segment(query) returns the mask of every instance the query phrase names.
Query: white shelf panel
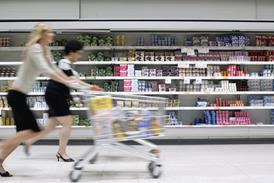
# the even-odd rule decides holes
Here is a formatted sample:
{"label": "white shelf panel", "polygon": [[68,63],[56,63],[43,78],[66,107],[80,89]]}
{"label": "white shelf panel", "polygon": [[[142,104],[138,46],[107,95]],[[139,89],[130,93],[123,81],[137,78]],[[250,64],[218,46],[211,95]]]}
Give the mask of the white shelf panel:
{"label": "white shelf panel", "polygon": [[262,79],[260,80],[269,79],[274,79],[274,76],[270,77],[264,77],[260,76],[262,77],[246,76],[233,76],[227,77],[223,76],[219,77],[211,76],[207,76],[203,77],[179,77],[179,79],[182,79],[187,78],[193,80],[197,79],[208,80],[253,80]]}
{"label": "white shelf panel", "polygon": [[[274,91],[248,91],[230,92],[183,92],[177,91],[179,92],[108,92],[106,93],[113,94],[123,94],[144,95],[183,95],[274,95]],[[27,95],[33,96],[37,96],[44,95],[44,92],[32,92]],[[80,92],[71,92],[71,95],[82,95],[82,93]],[[7,95],[7,92],[0,92],[0,96],[4,96]]]}
{"label": "white shelf panel", "polygon": [[167,110],[172,110],[172,111],[174,110],[179,111],[196,110],[198,111],[203,110],[269,110],[274,109],[274,106],[239,106],[241,107],[236,106],[234,107],[167,107]]}
{"label": "white shelf panel", "polygon": [[[187,64],[194,65],[198,63],[204,63],[208,65],[227,65],[231,64],[244,65],[270,65],[274,64],[274,61],[263,61],[265,62],[258,61],[227,61],[80,61],[72,65],[80,66],[83,65],[91,65],[89,66],[96,65],[117,65],[124,64],[143,65],[177,65],[181,63],[185,63]],[[24,62],[16,61],[0,61],[0,66],[17,66],[22,64]]]}
{"label": "white shelf panel", "polygon": [[[166,110],[171,111],[186,111],[190,110],[194,111],[209,110],[270,110],[274,109],[274,106],[242,106],[238,107],[234,106],[236,107],[167,107]],[[70,108],[71,111],[86,111],[89,109],[86,107],[81,107],[77,108]],[[32,111],[44,111],[49,110],[46,108],[31,108]],[[144,108],[122,108],[122,110],[141,110]],[[150,107],[145,109],[152,110],[157,110],[159,109],[154,107]],[[10,111],[12,109],[8,108],[0,108],[0,110]]]}
{"label": "white shelf panel", "polygon": [[22,64],[24,62],[16,61],[0,61],[0,66],[17,66]]}
{"label": "white shelf panel", "polygon": [[204,63],[208,65],[227,65],[231,64],[240,65],[270,65],[274,64],[274,61],[183,61],[178,63],[186,63],[192,65],[199,63]]}
{"label": "white shelf panel", "polygon": [[[12,81],[16,79],[18,77],[0,77],[0,81]],[[37,77],[36,80],[48,80],[51,78],[45,77]]]}
{"label": "white shelf panel", "polygon": [[270,124],[260,124],[260,125],[255,124],[251,124],[249,125],[165,125],[165,128],[238,128],[236,127],[241,128],[246,127],[244,128],[253,127],[271,127],[269,128],[273,127],[274,129],[274,125]]}
{"label": "white shelf panel", "polygon": [[[237,127],[242,128],[255,127],[253,128],[260,127],[265,127],[274,128],[274,125],[270,124],[263,124],[259,125],[253,124],[249,124],[251,125],[165,125],[164,128],[237,128]],[[83,129],[88,128],[92,129],[92,127],[90,126],[72,126],[73,129]],[[6,126],[0,125],[0,129],[12,129],[16,127],[14,125]],[[62,126],[58,126],[55,128],[62,128]]]}
{"label": "white shelf panel", "polygon": [[205,80],[255,80],[259,79],[261,80],[270,79],[274,79],[274,75],[273,77],[253,77],[249,76],[241,77],[220,77],[209,76],[201,77],[182,77],[178,76],[162,77],[155,77],[139,76],[141,77],[131,76],[133,77],[127,76],[124,77],[120,76],[115,76],[103,77],[98,76],[94,77],[82,77],[79,79],[86,80],[125,80],[123,79],[130,80],[134,79],[145,80],[166,80],[164,79],[179,80],[187,79],[194,80],[198,79]]}
{"label": "white shelf panel", "polygon": [[206,47],[196,46],[112,46],[110,47],[85,47],[86,50],[95,50],[93,49],[102,50],[106,49],[115,50],[129,50],[133,49],[140,50],[176,50],[184,48],[191,48],[196,49],[207,48],[210,50],[274,50],[274,47],[253,46],[237,47],[226,47],[210,46]]}
{"label": "white shelf panel", "polygon": [[185,63],[187,64],[194,65],[198,63],[204,63],[208,65],[227,65],[231,64],[244,65],[270,65],[274,64],[274,62],[272,61],[265,61],[263,62],[257,61],[217,61],[81,61],[74,64],[75,65],[117,65],[124,64],[143,65],[177,65],[181,63]]}
{"label": "white shelf panel", "polygon": [[[176,50],[184,48],[190,48],[197,49],[206,48],[210,50],[274,50],[274,47],[268,46],[255,46],[235,47],[226,47],[210,46],[206,47],[194,46],[87,46],[83,48],[85,49],[83,50],[129,50],[133,49],[140,50]],[[21,51],[25,49],[25,47],[0,47],[0,51]],[[63,46],[53,46],[52,45],[51,50],[62,50],[63,48]]]}

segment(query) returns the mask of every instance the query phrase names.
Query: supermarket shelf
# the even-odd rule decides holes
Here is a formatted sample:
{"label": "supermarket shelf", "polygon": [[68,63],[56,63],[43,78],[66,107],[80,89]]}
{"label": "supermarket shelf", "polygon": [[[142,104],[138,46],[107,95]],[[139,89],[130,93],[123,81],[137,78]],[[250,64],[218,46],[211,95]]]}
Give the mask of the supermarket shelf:
{"label": "supermarket shelf", "polygon": [[14,61],[4,61],[2,62],[1,60],[0,65],[1,66],[15,66],[20,65],[24,62]]}
{"label": "supermarket shelf", "polygon": [[[208,46],[209,47],[193,46],[87,46],[83,48],[85,49],[83,50],[132,50],[130,49],[139,50],[177,50],[186,48],[193,49],[199,49],[218,50],[274,50],[274,47],[268,46],[252,46],[236,47]],[[25,49],[25,47],[0,47],[0,51],[21,51]],[[52,45],[51,50],[62,50],[63,48],[63,46],[53,46]]]}
{"label": "supermarket shelf", "polygon": [[178,79],[187,79],[194,80],[198,79],[207,80],[253,80],[262,79],[260,80],[269,79],[274,79],[274,76],[270,77],[265,77],[259,76],[261,77],[247,76],[232,76],[228,77],[224,76],[219,77],[211,76],[200,77],[196,77],[192,76],[194,77],[178,77]]}
{"label": "supermarket shelf", "polygon": [[[0,77],[0,81],[12,81],[16,79],[18,77]],[[48,80],[51,78],[45,77],[37,77],[36,80]]]}
{"label": "supermarket shelf", "polygon": [[[113,94],[121,94],[144,95],[164,95],[162,96],[169,95],[274,95],[274,91],[247,91],[229,92],[182,92],[179,91],[175,92],[108,92],[106,93]],[[44,95],[44,92],[32,92],[27,95],[33,96],[37,96]],[[82,93],[80,92],[71,92],[71,95],[82,95]],[[7,95],[7,92],[0,92],[0,96],[4,96]]]}
{"label": "supermarket shelf", "polygon": [[[269,65],[274,64],[274,61],[80,61],[72,65],[80,66],[85,65],[117,65],[124,64],[143,65],[177,65],[183,63],[191,65],[194,65],[198,63],[203,63],[209,65],[227,65],[231,64],[244,65]],[[14,61],[1,61],[0,64],[0,66],[17,66],[22,64],[24,62]]]}
{"label": "supermarket shelf", "polygon": [[190,77],[172,76],[153,77],[149,76],[139,76],[141,77],[133,76],[132,77],[128,76],[123,77],[121,76],[106,76],[108,77],[100,76],[96,76],[92,77],[82,77],[79,79],[86,80],[126,80],[138,79],[143,80],[164,80],[168,79],[173,80],[184,80],[182,79],[196,80],[200,79],[201,80],[250,80],[254,79],[255,80],[259,79],[263,80],[268,79],[274,79],[274,75],[273,77],[254,77],[248,76],[242,77],[238,76],[232,77],[216,77],[212,76],[198,77]]}
{"label": "supermarket shelf", "polygon": [[175,111],[174,110],[180,111],[193,110],[191,111],[195,110],[199,111],[200,110],[269,110],[274,109],[274,106],[235,106],[233,107],[167,107],[167,110]]}
{"label": "supermarket shelf", "polygon": [[272,61],[81,61],[74,64],[75,65],[117,65],[124,64],[143,65],[177,65],[183,63],[191,65],[194,65],[198,63],[203,63],[209,65],[227,65],[231,64],[244,65],[269,65],[274,64],[274,62]]}
{"label": "supermarket shelf", "polygon": [[[274,125],[241,125],[221,126],[201,125],[197,126],[186,125],[182,126],[165,126],[165,136],[157,137],[157,139],[224,139],[228,138],[233,139],[237,139],[244,138],[242,139],[255,138],[274,138]],[[93,139],[93,132],[92,127],[73,127],[71,139]],[[15,133],[15,126],[0,126],[1,131],[0,135],[0,139],[6,138],[11,135]],[[58,129],[44,138],[48,139],[59,139],[59,127]]]}
{"label": "supermarket shelf", "polygon": [[[27,47],[18,46],[20,47],[0,47],[0,51],[22,51]],[[60,46],[54,46],[49,48],[52,50],[63,50],[64,47]]]}
{"label": "supermarket shelf", "polygon": [[[234,107],[167,107],[166,110],[171,111],[185,111],[192,110],[190,111],[212,110],[270,110],[274,109],[274,106],[236,106]],[[71,111],[86,111],[89,109],[86,107],[81,107],[77,108],[70,108]],[[32,111],[44,111],[49,110],[46,108],[31,108]],[[144,108],[127,108],[125,107],[121,109],[124,110],[141,110]],[[145,109],[152,110],[158,110],[158,108],[154,107],[149,107]],[[12,110],[9,108],[0,108],[0,110],[8,111]]]}

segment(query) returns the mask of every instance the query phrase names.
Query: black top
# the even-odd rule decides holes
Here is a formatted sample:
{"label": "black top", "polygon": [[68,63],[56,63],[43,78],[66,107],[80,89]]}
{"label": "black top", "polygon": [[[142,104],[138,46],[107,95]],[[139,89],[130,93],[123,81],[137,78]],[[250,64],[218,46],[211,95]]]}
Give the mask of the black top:
{"label": "black top", "polygon": [[[53,94],[55,94],[66,97],[66,98],[70,98],[70,89],[65,85],[59,82],[55,81],[51,79],[52,80],[49,80],[47,87],[47,92]],[[77,72],[76,71],[72,69],[70,61],[66,59],[63,59],[59,61],[58,66],[64,73],[65,74],[69,77],[74,76],[78,77],[79,76]]]}

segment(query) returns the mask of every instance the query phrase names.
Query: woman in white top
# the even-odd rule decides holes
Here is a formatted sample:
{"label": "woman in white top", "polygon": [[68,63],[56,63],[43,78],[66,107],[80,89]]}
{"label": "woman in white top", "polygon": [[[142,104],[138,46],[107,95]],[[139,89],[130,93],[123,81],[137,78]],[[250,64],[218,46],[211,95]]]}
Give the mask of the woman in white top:
{"label": "woman in white top", "polygon": [[[74,160],[68,156],[66,151],[68,142],[70,136],[72,124],[72,114],[70,110],[69,102],[72,97],[71,97],[70,93],[70,89],[65,85],[57,81],[49,80],[45,94],[45,100],[49,108],[48,114],[50,119],[46,126],[44,131],[40,135],[25,142],[24,150],[27,155],[29,155],[29,147],[35,142],[55,129],[56,125],[62,125],[63,127],[60,132],[59,144],[59,148],[56,155],[58,161],[61,160],[65,162],[73,162]],[[73,69],[71,65],[76,62],[82,57],[83,53],[83,46],[80,41],[74,40],[69,40],[64,47],[64,58],[58,62],[58,68],[63,71],[66,76],[79,79],[79,74]],[[82,81],[82,85],[85,85],[92,90],[99,90],[96,87]]]}
{"label": "woman in white top", "polygon": [[52,79],[69,86],[74,83],[79,81],[69,77],[68,77],[59,69],[52,63],[52,58],[51,54],[49,50],[49,44],[53,42],[54,35],[50,27],[46,24],[41,23],[36,25],[32,31],[29,39],[26,45],[27,47],[24,53],[24,62],[20,69],[18,73],[18,77],[13,84],[7,96],[8,102],[12,109],[14,120],[15,120],[17,133],[13,136],[2,142],[0,146],[0,176],[4,177],[8,177],[13,176],[3,168],[3,164],[4,160],[14,151],[19,144],[31,138],[35,137],[42,132],[37,123],[34,115],[29,108],[27,104],[26,99],[28,93],[31,89],[32,85],[38,75],[44,74]]}

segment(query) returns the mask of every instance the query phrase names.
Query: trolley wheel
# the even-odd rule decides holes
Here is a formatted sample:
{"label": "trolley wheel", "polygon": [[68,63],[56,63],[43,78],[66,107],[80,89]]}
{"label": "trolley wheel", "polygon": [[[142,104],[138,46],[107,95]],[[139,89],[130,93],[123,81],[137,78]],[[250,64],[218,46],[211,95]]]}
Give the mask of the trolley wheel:
{"label": "trolley wheel", "polygon": [[160,177],[162,174],[162,166],[161,164],[157,164],[157,163],[153,161],[149,163],[148,168],[149,171],[152,177],[156,179]]}
{"label": "trolley wheel", "polygon": [[77,182],[81,179],[82,173],[80,170],[72,170],[69,175],[69,177],[72,183],[73,182]]}
{"label": "trolley wheel", "polygon": [[84,167],[79,167],[79,165],[83,160],[84,159],[80,159],[78,160],[74,163],[73,168],[76,170],[82,170],[83,168]]}
{"label": "trolley wheel", "polygon": [[97,152],[94,157],[88,162],[91,164],[95,164],[98,159],[99,154]]}

